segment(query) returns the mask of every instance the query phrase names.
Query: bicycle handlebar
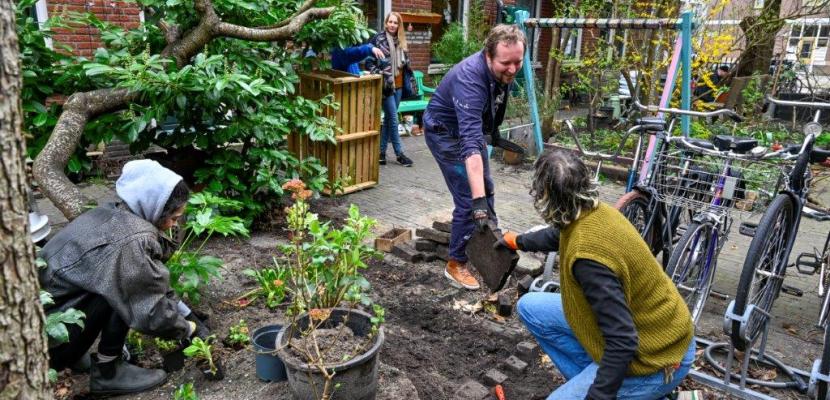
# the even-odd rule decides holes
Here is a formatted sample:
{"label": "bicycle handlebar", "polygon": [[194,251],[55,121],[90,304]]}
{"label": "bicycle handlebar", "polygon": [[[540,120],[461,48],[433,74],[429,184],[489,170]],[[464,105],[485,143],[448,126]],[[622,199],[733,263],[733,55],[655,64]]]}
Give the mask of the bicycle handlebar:
{"label": "bicycle handlebar", "polygon": [[722,115],[724,115],[736,122],[742,122],[743,118],[732,110],[728,109],[722,109],[706,112],[685,110],[674,108],[665,108],[654,105],[642,105],[638,100],[634,100],[634,104],[641,110],[652,112],[660,112],[678,115],[684,115],[702,117],[712,117]]}
{"label": "bicycle handlebar", "polygon": [[767,94],[766,99],[770,102],[777,105],[800,107],[822,109],[830,109],[830,103],[820,102],[809,102],[799,101],[783,100],[777,99]]}
{"label": "bicycle handlebar", "polygon": [[[707,155],[723,157],[727,156],[738,159],[749,160],[764,160],[774,158],[779,158],[785,160],[789,160],[797,158],[815,139],[815,135],[807,135],[801,145],[792,145],[773,152],[768,153],[765,151],[761,153],[739,154],[728,151],[723,151],[715,149],[710,149],[702,147],[690,142],[687,137],[679,136],[670,136],[665,138],[668,142],[678,144],[687,149]],[[811,154],[815,153],[816,155],[825,154],[830,156],[830,151],[815,149],[811,149]]]}
{"label": "bicycle handlebar", "polygon": [[614,154],[610,154],[585,150],[582,146],[576,133],[576,131],[571,120],[565,120],[565,123],[571,135],[574,140],[578,150],[581,154],[592,157],[609,160],[616,160],[621,152],[630,134],[636,131],[641,130],[642,126],[635,126],[627,130],[626,133],[621,140],[620,144]]}

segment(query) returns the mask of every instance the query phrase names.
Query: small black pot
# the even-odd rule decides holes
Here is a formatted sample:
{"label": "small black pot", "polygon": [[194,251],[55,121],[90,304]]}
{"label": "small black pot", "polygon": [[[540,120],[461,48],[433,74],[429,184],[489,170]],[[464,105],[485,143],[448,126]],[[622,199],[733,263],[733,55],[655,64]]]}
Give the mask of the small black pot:
{"label": "small black pot", "polygon": [[182,350],[184,349],[180,348],[168,353],[167,353],[162,356],[163,360],[163,367],[164,371],[169,373],[174,372],[180,370],[184,367],[185,361],[185,357]]}
{"label": "small black pot", "polygon": [[216,372],[212,373],[207,363],[201,364],[203,376],[208,380],[211,381],[220,381],[224,379],[224,371],[222,363],[220,359],[214,360],[214,364],[216,368]]}

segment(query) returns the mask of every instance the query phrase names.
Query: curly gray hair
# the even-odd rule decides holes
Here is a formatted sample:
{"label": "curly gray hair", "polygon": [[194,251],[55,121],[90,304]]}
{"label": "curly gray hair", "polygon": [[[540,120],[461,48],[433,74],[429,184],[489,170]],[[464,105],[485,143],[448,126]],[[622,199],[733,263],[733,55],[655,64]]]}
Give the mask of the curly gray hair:
{"label": "curly gray hair", "polygon": [[548,224],[561,228],[578,219],[583,211],[594,209],[599,205],[597,185],[592,178],[592,173],[579,157],[570,152],[558,150],[544,153],[535,163],[535,172],[530,193],[534,200],[534,206],[537,211]]}

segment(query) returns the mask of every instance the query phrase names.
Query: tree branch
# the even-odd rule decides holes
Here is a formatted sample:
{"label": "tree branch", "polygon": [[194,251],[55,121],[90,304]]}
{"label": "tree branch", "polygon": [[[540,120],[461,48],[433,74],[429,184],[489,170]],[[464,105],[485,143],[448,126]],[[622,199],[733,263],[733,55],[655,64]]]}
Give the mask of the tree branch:
{"label": "tree branch", "polygon": [[[33,173],[43,192],[61,211],[69,219],[73,219],[83,213],[87,202],[80,190],[67,178],[64,172],[69,159],[77,147],[83,134],[85,126],[89,120],[99,115],[121,109],[137,99],[137,95],[124,89],[115,89],[111,88],[73,94],[64,106],[55,128],[46,145],[35,160]],[[171,26],[163,21],[159,21],[159,27],[163,30],[168,44],[161,53],[162,56],[174,58],[178,67],[184,66],[213,39],[217,37],[228,37],[254,41],[273,41],[289,39],[299,31],[309,21],[328,17],[333,11],[335,7],[319,8],[311,8],[315,1],[307,0],[293,16],[277,24],[272,28],[250,28],[222,22],[216,13],[210,0],[194,0],[194,8],[200,16],[200,21],[194,28],[182,34],[177,26]]]}
{"label": "tree branch", "polygon": [[234,38],[255,41],[269,41],[282,40],[290,38],[295,34],[307,23],[312,20],[326,18],[333,12],[334,7],[329,7],[325,8],[312,8],[305,11],[295,17],[286,25],[276,28],[250,28],[222,22],[217,25],[215,31],[217,35]]}
{"label": "tree branch", "polygon": [[258,27],[258,29],[270,29],[282,27],[289,24],[293,19],[297,17],[304,12],[310,9],[314,4],[317,0],[307,0],[304,4],[303,3],[294,14],[287,18],[273,25],[261,27]]}
{"label": "tree branch", "polygon": [[179,39],[181,34],[178,25],[172,25],[168,23],[162,19],[160,19],[157,25],[164,35],[165,40],[168,45],[174,43]]}
{"label": "tree branch", "polygon": [[73,219],[85,211],[85,207],[88,201],[80,191],[67,177],[64,171],[69,159],[77,147],[88,120],[96,116],[121,109],[134,99],[135,95],[124,89],[101,89],[88,92],[81,92],[73,94],[66,102],[53,132],[46,144],[34,161],[33,174],[40,186],[41,190],[69,220]]}

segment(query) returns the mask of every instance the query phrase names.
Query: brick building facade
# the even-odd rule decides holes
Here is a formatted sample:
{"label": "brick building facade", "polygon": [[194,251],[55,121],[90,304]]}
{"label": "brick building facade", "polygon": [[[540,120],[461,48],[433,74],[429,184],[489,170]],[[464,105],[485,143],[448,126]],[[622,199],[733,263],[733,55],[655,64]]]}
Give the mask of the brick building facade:
{"label": "brick building facade", "polygon": [[[128,30],[139,26],[143,17],[137,3],[120,0],[56,0],[50,1],[40,0],[35,8],[38,21],[44,21],[50,16],[62,15],[67,12],[93,12],[100,20],[121,26]],[[71,47],[77,55],[91,56],[97,48],[101,46],[99,31],[95,28],[87,26],[82,26],[71,29],[65,28],[54,28],[55,33],[53,40]]]}

